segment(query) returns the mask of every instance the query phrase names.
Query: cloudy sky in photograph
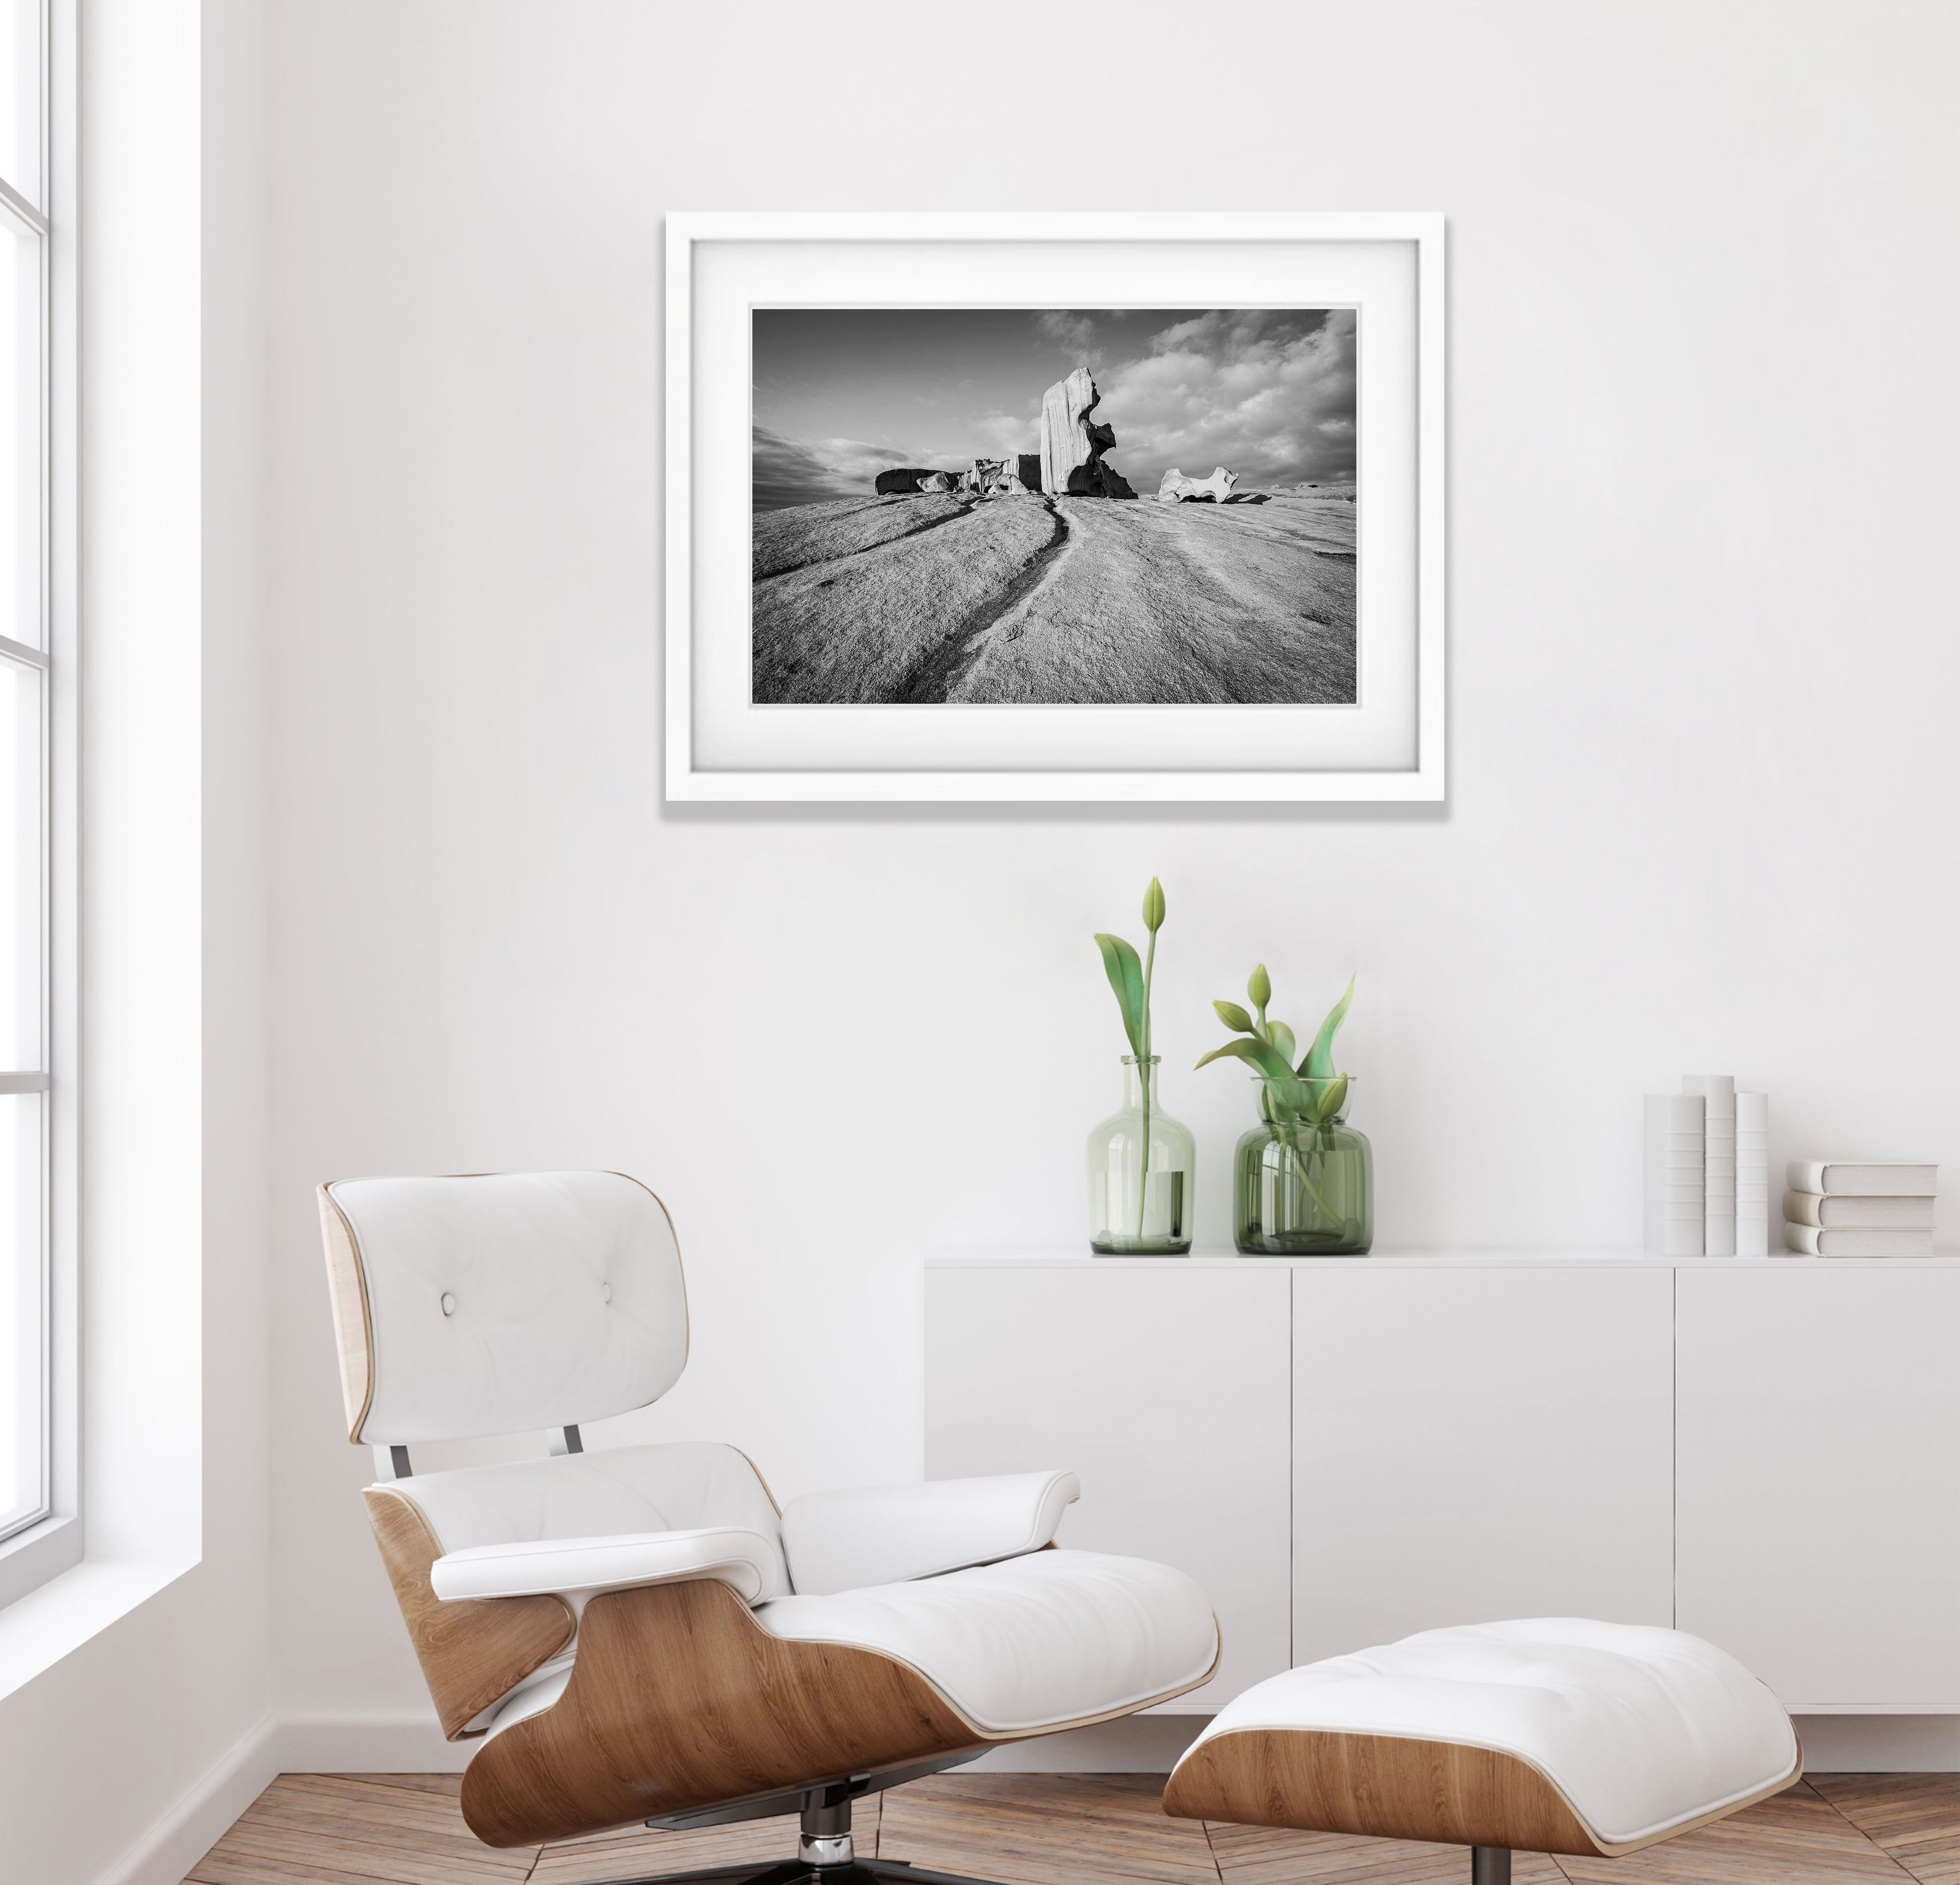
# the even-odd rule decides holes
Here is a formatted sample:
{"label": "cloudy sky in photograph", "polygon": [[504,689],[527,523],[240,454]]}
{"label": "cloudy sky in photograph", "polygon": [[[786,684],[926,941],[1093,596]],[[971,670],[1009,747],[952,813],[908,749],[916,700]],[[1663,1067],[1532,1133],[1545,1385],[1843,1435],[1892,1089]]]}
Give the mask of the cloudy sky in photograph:
{"label": "cloudy sky in photograph", "polygon": [[1351,479],[1355,463],[1354,314],[1350,310],[1105,310],[762,309],[753,313],[754,502],[759,511],[870,493],[879,470],[898,465],[961,470],[978,457],[1038,451],[1042,393],[1079,365],[1090,368],[1102,397],[1093,416],[1116,432],[1107,460],[1147,498],[1171,466],[1201,478],[1220,464],[1238,473],[1242,488]]}

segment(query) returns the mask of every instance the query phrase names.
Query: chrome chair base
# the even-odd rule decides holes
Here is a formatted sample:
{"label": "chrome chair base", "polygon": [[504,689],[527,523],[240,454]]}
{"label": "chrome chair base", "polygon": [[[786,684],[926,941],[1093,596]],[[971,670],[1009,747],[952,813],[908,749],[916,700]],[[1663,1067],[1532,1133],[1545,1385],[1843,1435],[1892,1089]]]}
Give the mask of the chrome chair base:
{"label": "chrome chair base", "polygon": [[792,1861],[739,1864],[645,1875],[607,1882],[607,1885],[995,1885],[995,1882],[918,1867],[903,1860],[859,1858],[854,1852],[851,1825],[853,1802],[869,1793],[879,1792],[977,1759],[979,1750],[948,1757],[835,1781],[796,1794],[764,1796],[646,1823],[657,1830],[692,1830],[800,1811],[798,1855]]}
{"label": "chrome chair base", "polygon": [[609,1882],[609,1885],[998,1885],[995,1882],[915,1867],[904,1861],[852,1858],[842,1863],[813,1866],[800,1860],[765,1865],[738,1865],[682,1872],[645,1875]]}

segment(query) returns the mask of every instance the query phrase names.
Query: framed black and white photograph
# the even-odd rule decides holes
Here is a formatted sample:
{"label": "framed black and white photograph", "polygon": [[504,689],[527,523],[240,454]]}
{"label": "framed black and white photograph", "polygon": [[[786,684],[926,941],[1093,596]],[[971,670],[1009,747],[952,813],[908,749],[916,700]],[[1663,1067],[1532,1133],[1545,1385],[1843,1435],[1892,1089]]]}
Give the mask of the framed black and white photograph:
{"label": "framed black and white photograph", "polygon": [[674,215],[668,218],[667,792],[673,799],[1438,799],[1443,788],[1442,223],[1433,215],[928,216]]}

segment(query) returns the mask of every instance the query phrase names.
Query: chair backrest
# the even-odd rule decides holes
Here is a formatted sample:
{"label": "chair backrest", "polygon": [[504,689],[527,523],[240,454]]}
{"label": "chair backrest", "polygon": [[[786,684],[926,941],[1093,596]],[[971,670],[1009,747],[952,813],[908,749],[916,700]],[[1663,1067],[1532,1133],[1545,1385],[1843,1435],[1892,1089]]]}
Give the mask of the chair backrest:
{"label": "chair backrest", "polygon": [[565,1172],[342,1180],[320,1187],[320,1202],[350,1439],[358,1444],[399,1445],[546,1429],[603,1419],[657,1400],[681,1375],[689,1346],[686,1300],[677,1243],[663,1205],[639,1182],[614,1172]]}

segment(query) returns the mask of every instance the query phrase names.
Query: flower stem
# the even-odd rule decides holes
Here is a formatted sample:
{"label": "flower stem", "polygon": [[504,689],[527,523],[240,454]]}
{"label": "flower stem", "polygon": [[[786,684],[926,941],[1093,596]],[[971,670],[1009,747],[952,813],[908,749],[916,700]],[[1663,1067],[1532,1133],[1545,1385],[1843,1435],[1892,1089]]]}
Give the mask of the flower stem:
{"label": "flower stem", "polygon": [[1151,1140],[1150,1122],[1151,995],[1157,932],[1153,928],[1150,931],[1147,948],[1141,1055],[1139,1071],[1141,1084],[1142,1157],[1141,1164],[1136,1236],[1140,1242],[1144,1235]]}
{"label": "flower stem", "polygon": [[1299,1144],[1299,1129],[1297,1123],[1290,1134],[1283,1135],[1282,1142],[1287,1150],[1291,1153],[1299,1182],[1307,1193],[1320,1213],[1332,1223],[1337,1223],[1319,1190],[1308,1176],[1306,1157]]}

